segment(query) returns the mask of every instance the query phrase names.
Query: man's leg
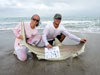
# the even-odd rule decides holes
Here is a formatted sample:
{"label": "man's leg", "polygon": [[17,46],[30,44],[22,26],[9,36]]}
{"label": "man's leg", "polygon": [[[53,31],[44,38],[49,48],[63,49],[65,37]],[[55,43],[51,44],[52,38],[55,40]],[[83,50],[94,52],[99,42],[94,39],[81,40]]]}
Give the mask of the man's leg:
{"label": "man's leg", "polygon": [[19,46],[15,48],[15,54],[16,54],[18,59],[21,61],[23,61],[27,60],[27,50],[25,46]]}
{"label": "man's leg", "polygon": [[61,43],[65,38],[66,36],[65,35],[61,33],[61,35],[59,35],[56,37]]}
{"label": "man's leg", "polygon": [[53,41],[55,40],[51,40],[49,41],[48,41],[50,45],[54,46],[53,45]]}
{"label": "man's leg", "polygon": [[[65,35],[61,33],[61,35],[58,35],[56,38],[61,42],[65,39]],[[50,45],[51,44],[53,47],[53,43],[55,40],[56,39],[48,41]]]}

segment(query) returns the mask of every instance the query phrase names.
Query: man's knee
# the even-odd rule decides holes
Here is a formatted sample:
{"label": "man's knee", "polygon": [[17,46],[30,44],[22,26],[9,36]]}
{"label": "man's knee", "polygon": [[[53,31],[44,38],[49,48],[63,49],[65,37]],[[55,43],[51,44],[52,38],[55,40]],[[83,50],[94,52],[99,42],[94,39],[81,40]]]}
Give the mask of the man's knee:
{"label": "man's knee", "polygon": [[21,56],[17,58],[21,61],[26,61],[27,60],[27,56]]}
{"label": "man's knee", "polygon": [[61,43],[65,38],[66,36],[65,35],[61,33],[61,35],[58,35],[57,38]]}

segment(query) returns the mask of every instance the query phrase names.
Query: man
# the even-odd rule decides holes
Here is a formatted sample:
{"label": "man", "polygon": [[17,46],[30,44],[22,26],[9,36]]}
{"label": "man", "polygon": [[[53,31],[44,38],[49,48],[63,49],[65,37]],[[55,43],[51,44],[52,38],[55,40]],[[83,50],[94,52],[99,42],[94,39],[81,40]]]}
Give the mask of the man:
{"label": "man", "polygon": [[[33,44],[37,45],[40,41],[41,37],[42,36],[38,35],[38,32],[36,28],[39,24],[40,19],[39,15],[36,14],[32,16],[31,19],[30,23],[24,23],[25,33],[26,37],[25,35],[27,43],[32,44]],[[14,48],[14,50],[15,48],[14,53],[20,61],[26,61],[27,59],[27,50],[26,46],[19,45],[21,44],[19,43],[23,40],[23,36],[21,34],[21,25],[18,25],[17,27],[13,29],[13,31],[16,37]]]}
{"label": "man", "polygon": [[59,38],[57,39],[61,42],[64,40],[65,36],[66,36],[71,39],[79,42],[86,42],[86,39],[81,39],[78,37],[68,32],[66,28],[62,25],[60,25],[61,20],[62,18],[61,14],[55,14],[54,18],[54,22],[46,26],[43,32],[42,38],[43,38],[44,43],[47,48],[52,48],[54,39],[57,38]]}

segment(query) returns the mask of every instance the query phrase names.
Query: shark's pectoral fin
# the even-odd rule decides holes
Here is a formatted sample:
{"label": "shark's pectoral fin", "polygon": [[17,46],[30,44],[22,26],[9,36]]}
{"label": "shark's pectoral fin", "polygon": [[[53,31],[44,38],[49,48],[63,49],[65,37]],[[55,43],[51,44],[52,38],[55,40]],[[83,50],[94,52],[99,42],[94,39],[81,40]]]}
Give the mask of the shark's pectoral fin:
{"label": "shark's pectoral fin", "polygon": [[61,42],[56,38],[55,39],[55,44],[53,45],[58,46],[62,46]]}

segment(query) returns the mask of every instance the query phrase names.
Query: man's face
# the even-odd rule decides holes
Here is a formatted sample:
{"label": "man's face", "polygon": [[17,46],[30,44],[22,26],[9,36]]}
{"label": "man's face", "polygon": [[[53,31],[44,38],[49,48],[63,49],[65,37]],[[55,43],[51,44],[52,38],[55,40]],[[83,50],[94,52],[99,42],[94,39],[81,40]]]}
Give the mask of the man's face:
{"label": "man's face", "polygon": [[54,23],[58,25],[60,24],[61,20],[62,19],[54,19]]}
{"label": "man's face", "polygon": [[31,21],[32,25],[34,25],[34,28],[39,22],[40,18],[38,16],[34,16]]}

